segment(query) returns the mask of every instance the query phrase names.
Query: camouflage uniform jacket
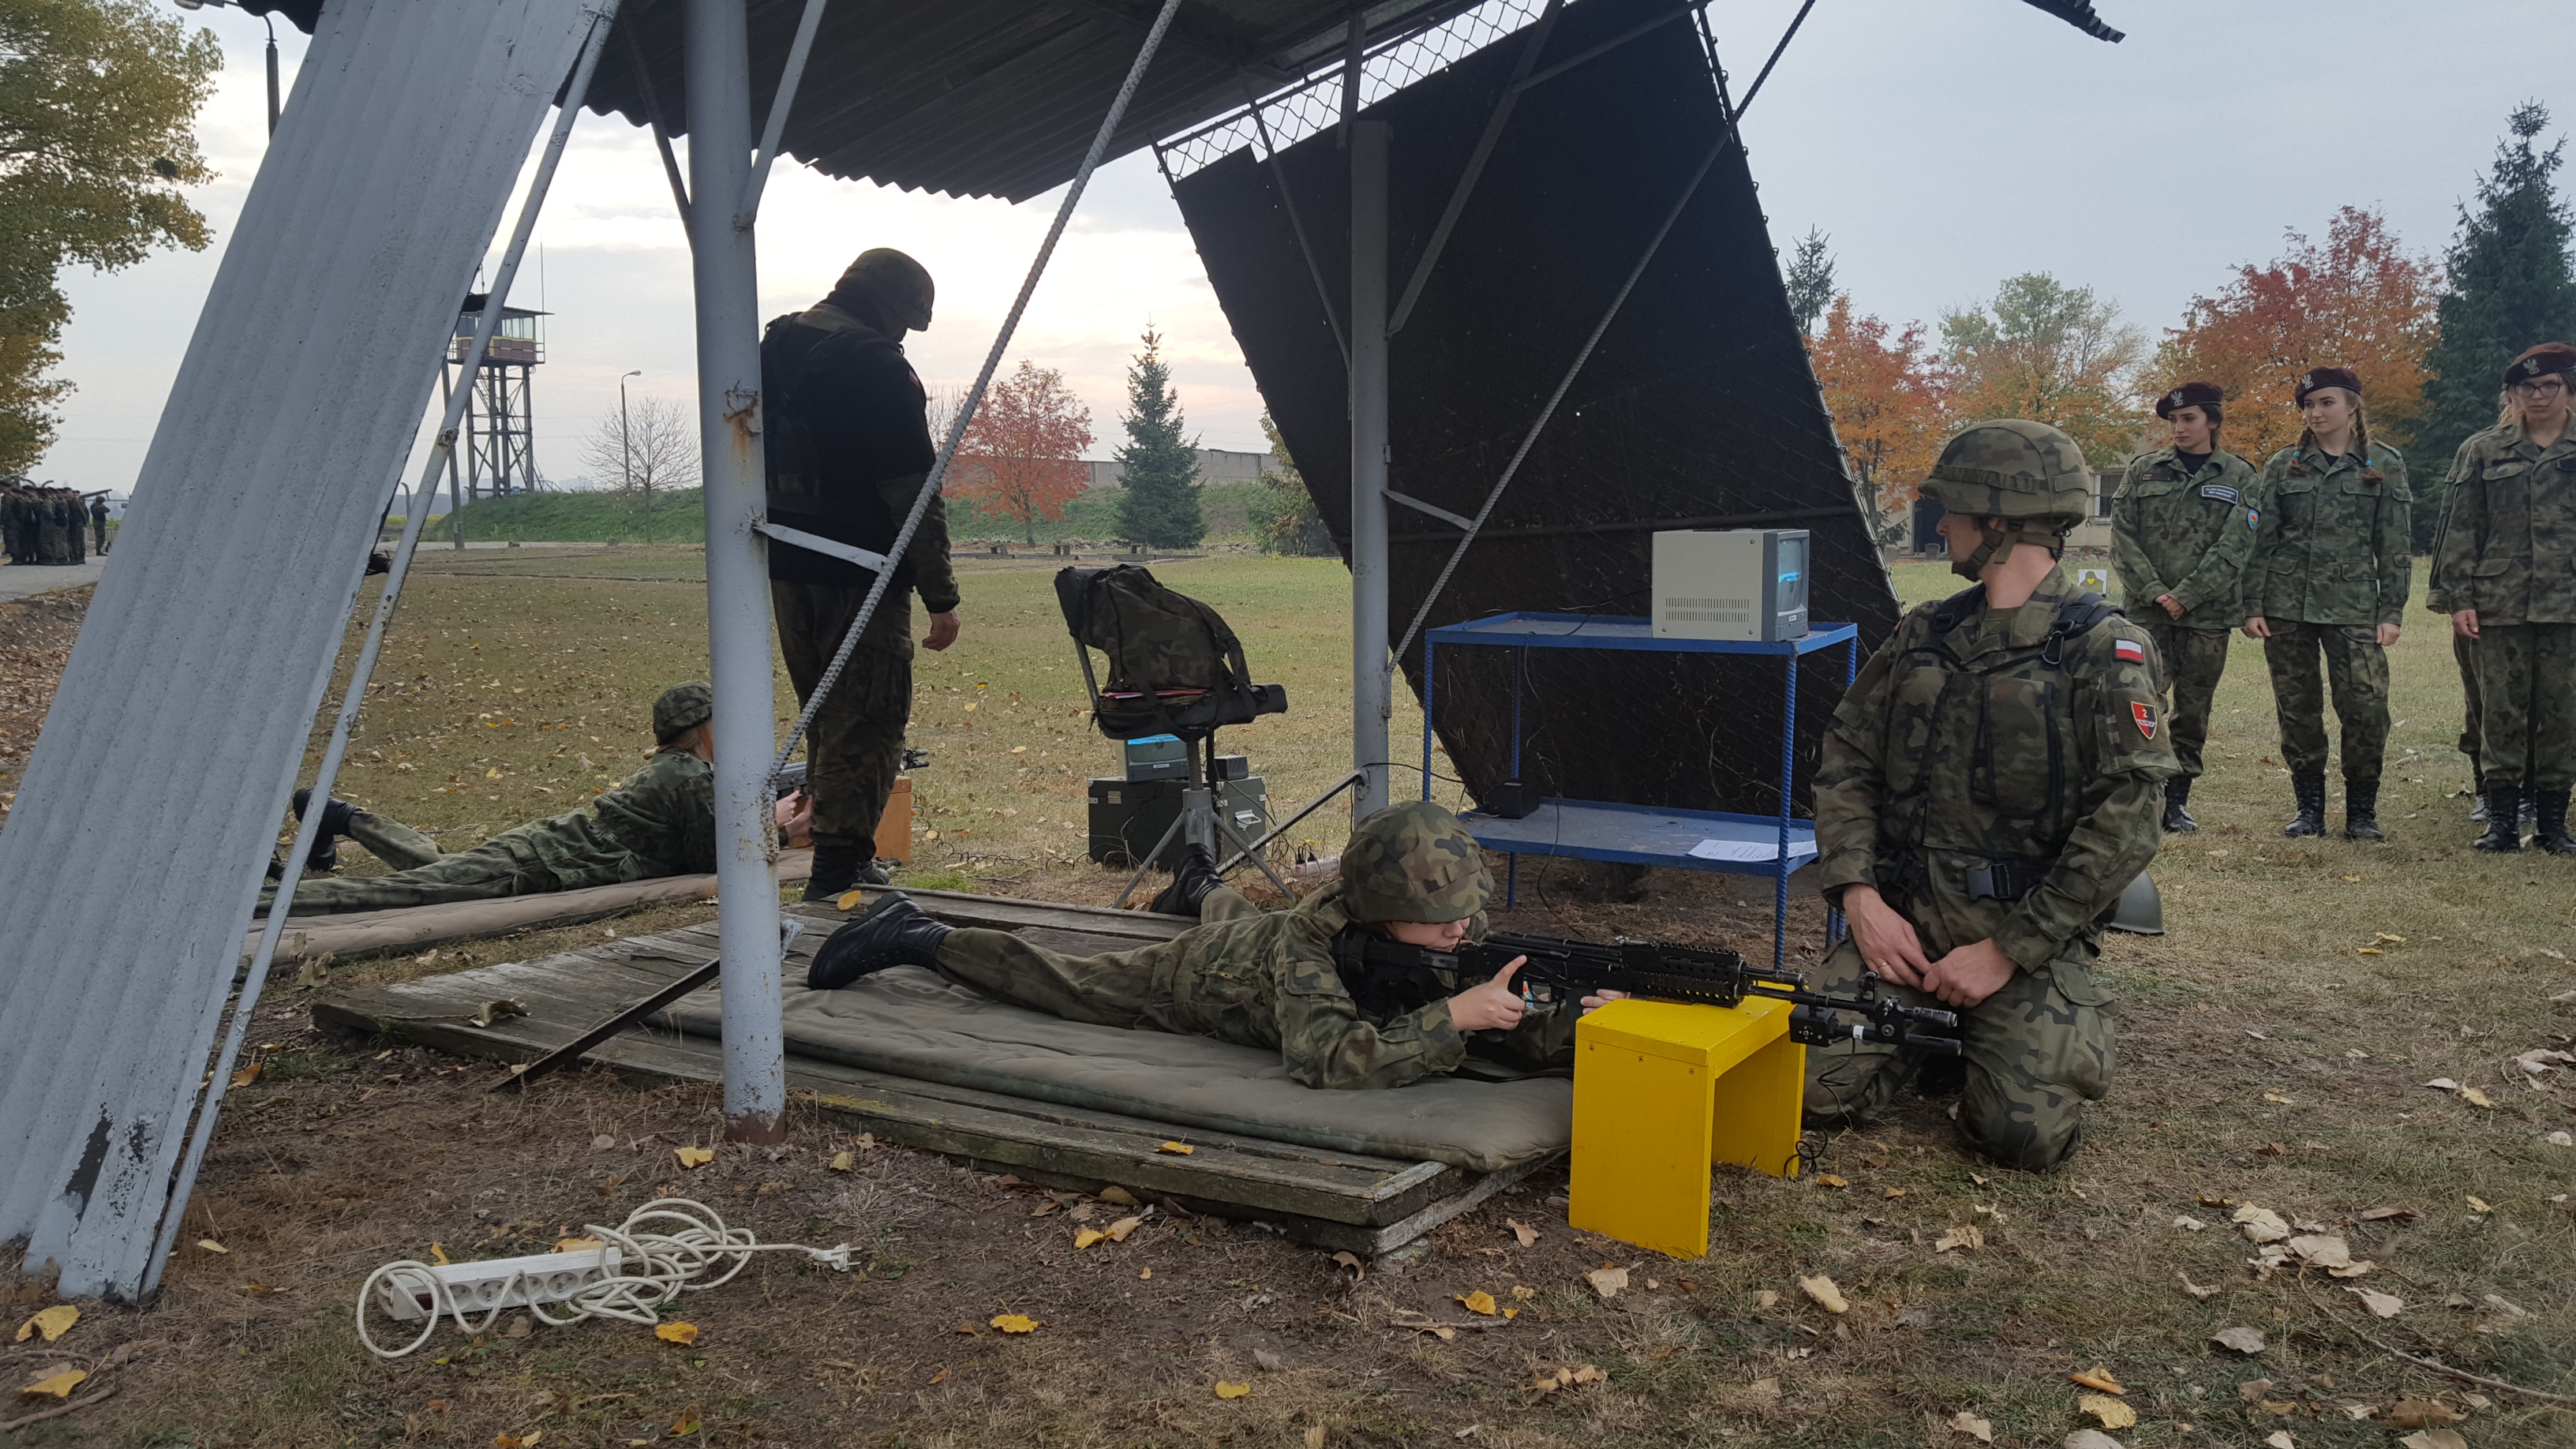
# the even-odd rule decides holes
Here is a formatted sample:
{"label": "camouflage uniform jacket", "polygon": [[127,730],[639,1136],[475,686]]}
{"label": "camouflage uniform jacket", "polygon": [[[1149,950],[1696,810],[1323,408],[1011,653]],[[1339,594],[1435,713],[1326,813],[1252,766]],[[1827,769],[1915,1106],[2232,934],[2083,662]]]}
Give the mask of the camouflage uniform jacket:
{"label": "camouflage uniform jacket", "polygon": [[2475,608],[2482,624],[2576,624],[2576,430],[2541,449],[2515,423],[2476,433],[2460,447],[2449,475],[2450,496],[2433,563],[2431,588],[2452,611]]}
{"label": "camouflage uniform jacket", "polygon": [[685,750],[665,750],[655,755],[638,773],[593,801],[596,817],[573,814],[534,824],[545,827],[569,827],[567,834],[586,835],[593,824],[626,850],[666,868],[668,874],[701,874],[716,870],[712,767]]}
{"label": "camouflage uniform jacket", "polygon": [[[1148,1015],[1161,1030],[1206,1036],[1279,1051],[1290,1078],[1308,1087],[1341,1089],[1394,1087],[1458,1067],[1468,1052],[1444,999],[1398,1014],[1374,1018],[1361,1010],[1343,984],[1330,949],[1334,936],[1353,926],[1337,882],[1288,910],[1210,921],[1183,935],[1162,964],[1170,979],[1156,983]],[[1575,1012],[1526,1017],[1505,1044],[1514,1059],[1536,1063],[1571,1048]]]}
{"label": "camouflage uniform jacket", "polygon": [[[2100,936],[2098,920],[2158,850],[2162,780],[2176,768],[2157,699],[2155,650],[2141,630],[2114,613],[2081,632],[2061,637],[2061,605],[2076,605],[2080,594],[2061,565],[2018,610],[1987,610],[1981,588],[1911,610],[1854,681],[1828,728],[1814,789],[1820,885],[1834,901],[1850,884],[1871,884],[1916,927],[1931,958],[1990,937],[2024,971],[2081,966]],[[2002,882],[2013,900],[1990,894]],[[1992,872],[1983,891],[1974,872]]]}
{"label": "camouflage uniform jacket", "polygon": [[2334,626],[2401,624],[2412,576],[2410,497],[2404,460],[2394,448],[2373,442],[2367,461],[2348,453],[2332,459],[2316,449],[2285,448],[2274,454],[2263,467],[2263,495],[2254,557],[2247,567],[2243,606],[2245,615]]}
{"label": "camouflage uniform jacket", "polygon": [[2254,548],[2261,483],[2252,466],[2237,455],[2216,449],[2197,471],[2187,473],[2177,451],[2171,447],[2137,455],[2127,466],[2124,483],[2113,502],[2113,552],[2127,612],[2140,617],[2163,614],[2155,599],[2169,593],[2184,610],[2174,627],[2208,631],[2226,631],[2244,622],[2239,586]]}

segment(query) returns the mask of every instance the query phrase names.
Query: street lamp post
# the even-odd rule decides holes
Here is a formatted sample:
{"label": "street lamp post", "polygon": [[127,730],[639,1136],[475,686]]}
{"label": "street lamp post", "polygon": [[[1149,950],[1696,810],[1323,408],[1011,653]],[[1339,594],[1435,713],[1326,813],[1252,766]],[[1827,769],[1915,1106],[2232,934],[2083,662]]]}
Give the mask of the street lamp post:
{"label": "street lamp post", "polygon": [[[629,428],[625,379],[642,375],[640,369],[627,371],[619,378],[621,407],[621,446],[623,455],[622,476],[622,490],[632,495],[633,489],[631,434]],[[650,544],[650,500],[648,491],[646,498],[644,541]]]}
{"label": "street lamp post", "polygon": [[[262,19],[267,28],[267,38],[265,56],[268,134],[273,137],[279,121],[281,100],[280,87],[280,58],[272,17],[262,13]],[[180,9],[193,11],[211,6],[239,5],[239,0],[172,0]]]}

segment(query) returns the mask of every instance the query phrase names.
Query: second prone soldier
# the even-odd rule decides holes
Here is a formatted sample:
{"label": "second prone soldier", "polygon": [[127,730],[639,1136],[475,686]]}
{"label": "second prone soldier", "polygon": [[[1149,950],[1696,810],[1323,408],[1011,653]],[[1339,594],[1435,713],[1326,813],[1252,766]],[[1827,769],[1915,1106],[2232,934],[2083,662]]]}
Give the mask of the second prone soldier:
{"label": "second prone soldier", "polygon": [[2154,408],[2169,430],[2170,446],[2133,457],[2112,507],[2114,557],[2129,621],[2146,632],[2159,654],[2168,706],[2167,730],[2180,770],[2166,781],[2161,827],[2170,833],[2199,828],[2186,808],[2193,780],[2204,773],[2203,755],[2215,693],[2225,668],[2233,631],[2245,618],[2240,598],[2244,568],[2253,553],[2260,480],[2250,463],[2218,446],[2223,419],[2222,391],[2213,383],[2193,380],[2160,396]]}
{"label": "second prone soldier", "polygon": [[[901,338],[930,325],[934,282],[919,262],[899,251],[879,247],[860,254],[822,303],[771,322],[762,342],[763,385],[770,425],[766,452],[768,520],[877,554],[888,555],[937,458],[926,421],[927,392],[904,356]],[[918,591],[931,619],[922,647],[943,651],[958,639],[960,597],[951,563],[944,504],[934,495],[867,627],[810,728],[808,785],[815,852],[806,900],[831,899],[860,883],[885,884],[872,844],[900,767],[912,695],[909,594]],[[784,661],[801,703],[810,701],[876,581],[872,570],[774,540],[768,550],[774,612]]]}

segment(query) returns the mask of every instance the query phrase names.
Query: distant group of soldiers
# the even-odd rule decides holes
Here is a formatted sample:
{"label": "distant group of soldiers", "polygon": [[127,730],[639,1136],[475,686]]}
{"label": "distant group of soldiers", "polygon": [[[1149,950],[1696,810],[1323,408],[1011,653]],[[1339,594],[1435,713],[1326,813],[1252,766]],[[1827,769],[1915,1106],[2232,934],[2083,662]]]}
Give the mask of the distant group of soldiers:
{"label": "distant group of soldiers", "polygon": [[[86,501],[77,490],[31,484],[20,480],[0,479],[0,541],[11,563],[21,565],[76,565],[84,562],[89,551],[105,554],[108,511],[104,495]],[[94,543],[85,549],[85,521]]]}
{"label": "distant group of soldiers", "polygon": [[[2233,628],[2263,642],[2296,809],[2285,835],[2324,834],[2330,747],[2324,716],[2329,694],[2340,726],[2346,838],[2382,841],[2376,806],[2390,721],[2387,648],[2397,642],[2411,586],[2410,494],[2403,456],[2369,436],[2361,379],[2352,370],[2326,366],[2302,374],[2294,392],[2305,430],[2257,469],[2218,446],[2225,406],[2218,386],[2183,382],[2157,401],[2172,443],[2132,459],[2113,505],[2114,553],[2127,612],[2154,641],[2178,771],[2165,783],[2163,829],[2196,830],[2187,806],[2193,780],[2201,775],[2210,714]],[[2496,425],[2469,438],[2453,461],[2425,606],[2449,618],[2467,705],[2460,745],[2476,778],[2480,851],[2519,851],[2526,816],[2540,850],[2576,855],[2566,822],[2571,785],[2576,785],[2576,441],[2568,430],[2576,347],[2552,342],[2530,348],[2504,370]]]}

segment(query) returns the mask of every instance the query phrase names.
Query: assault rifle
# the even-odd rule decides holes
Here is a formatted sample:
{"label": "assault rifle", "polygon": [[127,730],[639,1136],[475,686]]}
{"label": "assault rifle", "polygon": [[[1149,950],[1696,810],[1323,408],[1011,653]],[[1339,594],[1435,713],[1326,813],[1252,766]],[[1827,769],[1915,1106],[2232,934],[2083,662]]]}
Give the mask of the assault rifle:
{"label": "assault rifle", "polygon": [[[774,792],[779,798],[806,788],[810,766],[810,761],[798,761],[782,767],[774,782]],[[929,763],[929,755],[925,750],[906,746],[902,752],[901,769],[906,772],[926,768]]]}
{"label": "assault rifle", "polygon": [[1491,978],[1518,956],[1527,960],[1515,977],[1532,1012],[1543,1014],[1575,1007],[1584,996],[1606,989],[1648,998],[1733,1008],[1750,995],[1792,1002],[1789,1036],[1813,1047],[1849,1040],[1877,1042],[1917,1051],[1954,1055],[1962,1049],[1956,1035],[1925,1035],[1928,1029],[1955,1034],[1959,1017],[1944,1009],[1911,1007],[1879,990],[1880,976],[1864,972],[1858,995],[1844,996],[1808,991],[1802,973],[1755,968],[1733,950],[1692,948],[1629,940],[1598,944],[1501,932],[1445,953],[1357,931],[1344,931],[1333,942],[1336,964],[1346,988],[1365,1009],[1403,1009]]}

